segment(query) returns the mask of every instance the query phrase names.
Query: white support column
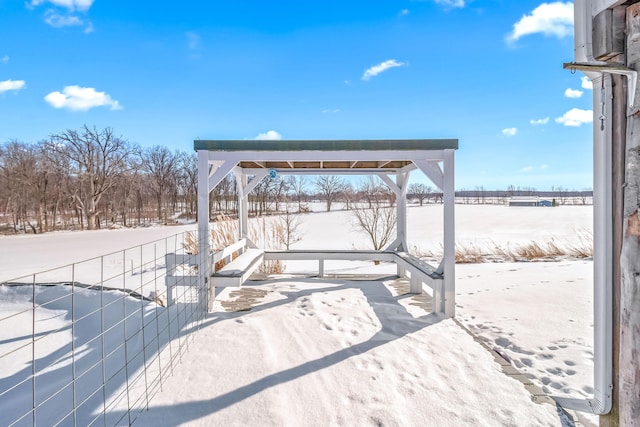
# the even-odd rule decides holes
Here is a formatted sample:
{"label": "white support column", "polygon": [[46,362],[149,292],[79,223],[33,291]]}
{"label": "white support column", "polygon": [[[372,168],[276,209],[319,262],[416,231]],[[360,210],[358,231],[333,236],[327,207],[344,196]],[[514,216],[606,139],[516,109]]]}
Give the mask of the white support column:
{"label": "white support column", "polygon": [[239,239],[245,238],[250,242],[249,247],[256,245],[249,239],[248,232],[248,195],[268,174],[268,170],[261,171],[255,174],[253,178],[249,183],[248,176],[243,169],[239,167],[235,167],[233,170],[234,175],[235,175],[238,197]]}
{"label": "white support column", "polygon": [[[406,218],[407,206],[407,202],[406,198],[410,169],[399,171],[396,175],[396,183],[386,174],[377,174],[393,192],[396,196],[396,239],[384,250],[393,250],[408,251],[406,240],[407,232],[407,223]],[[404,269],[398,265],[398,276],[404,277]]]}
{"label": "white support column", "polygon": [[208,311],[211,311],[216,290],[208,288],[210,275],[209,254],[210,250],[209,237],[209,194],[210,190],[209,183],[209,152],[206,150],[198,150],[198,249],[199,295],[200,301],[204,301]]}
{"label": "white support column", "polygon": [[[239,184],[242,188],[242,191],[238,190],[239,204],[238,210],[239,216],[239,239],[248,237],[248,191],[246,191],[248,180],[247,174],[242,173],[240,176]],[[238,176],[235,177],[238,179]]]}
{"label": "white support column", "polygon": [[[448,149],[444,151],[444,160],[443,164],[444,172],[443,190],[444,230],[443,247],[444,245],[443,270],[444,278],[443,301],[441,302],[445,317],[450,318],[455,317],[455,189],[454,166],[454,156],[455,150]],[[435,301],[433,303],[440,303]]]}
{"label": "white support column", "polygon": [[400,246],[397,248],[402,251],[408,251],[407,242],[407,190],[409,177],[409,173],[399,172],[396,177],[396,183],[400,190],[399,194],[397,194],[396,202],[397,220],[397,236],[400,240]]}
{"label": "white support column", "polygon": [[[396,176],[396,183],[399,188],[399,192],[396,195],[396,225],[397,239],[399,240],[399,244],[396,250],[408,252],[407,239],[407,191],[409,176],[409,172],[398,172]],[[406,276],[405,268],[399,263],[397,265],[397,274],[400,278]],[[412,289],[415,288],[412,277]]]}

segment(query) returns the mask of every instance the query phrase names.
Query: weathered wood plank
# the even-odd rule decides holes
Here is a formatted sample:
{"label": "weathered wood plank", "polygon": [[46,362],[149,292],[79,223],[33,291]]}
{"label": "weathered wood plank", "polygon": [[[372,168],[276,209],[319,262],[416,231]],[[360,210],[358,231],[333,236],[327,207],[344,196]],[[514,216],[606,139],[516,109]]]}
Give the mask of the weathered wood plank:
{"label": "weathered wood plank", "polygon": [[[620,300],[620,333],[619,380],[619,397],[620,425],[629,426],[640,425],[640,221],[639,217],[640,207],[640,117],[636,113],[628,118],[626,137],[626,162],[625,166],[626,185],[624,191],[623,233],[620,263],[621,279]],[[640,3],[627,7],[627,66],[633,69],[640,70]]]}

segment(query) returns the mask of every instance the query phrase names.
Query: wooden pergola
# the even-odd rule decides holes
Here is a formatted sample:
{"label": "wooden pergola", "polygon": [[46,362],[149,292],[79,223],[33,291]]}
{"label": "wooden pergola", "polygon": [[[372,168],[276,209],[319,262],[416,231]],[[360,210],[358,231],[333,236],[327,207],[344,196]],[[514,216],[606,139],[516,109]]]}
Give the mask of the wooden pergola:
{"label": "wooden pergola", "polygon": [[[454,177],[454,153],[458,146],[458,139],[403,139],[397,140],[195,140],[194,147],[198,154],[198,220],[199,252],[206,254],[210,252],[209,233],[209,194],[228,174],[233,173],[237,184],[238,201],[239,239],[248,239],[248,194],[263,180],[275,175],[374,175],[380,177],[396,195],[397,223],[395,240],[383,252],[407,252],[407,191],[410,172],[420,170],[443,194],[444,216],[443,257],[435,272],[443,277],[443,311],[446,317],[453,317],[455,313],[455,239],[454,210],[455,200]],[[205,263],[200,268],[203,289],[207,286],[211,266]]]}

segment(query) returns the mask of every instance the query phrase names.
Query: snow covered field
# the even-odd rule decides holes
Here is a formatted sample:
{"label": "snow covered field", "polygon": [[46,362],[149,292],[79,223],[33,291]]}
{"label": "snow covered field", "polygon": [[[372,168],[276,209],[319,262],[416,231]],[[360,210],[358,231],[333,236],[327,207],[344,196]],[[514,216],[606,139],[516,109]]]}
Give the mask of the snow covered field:
{"label": "snow covered field", "polygon": [[[333,280],[282,280],[253,287],[262,295],[250,312],[218,312],[205,321],[206,328],[196,336],[196,342],[163,391],[151,403],[151,410],[136,421],[136,425],[180,424],[229,425],[561,425],[554,406],[533,404],[523,385],[505,376],[489,354],[451,320],[442,320],[409,303],[411,299],[394,294],[394,288],[379,282]],[[585,397],[592,391],[592,263],[581,259],[552,262],[466,264],[456,266],[458,319],[504,356],[548,393]],[[525,244],[533,240],[573,244],[579,240],[577,235],[591,231],[591,208],[587,206],[548,208],[511,208],[503,206],[456,205],[457,241],[489,246]],[[1,280],[127,247],[179,232],[178,226],[153,229],[50,234],[41,236],[0,236]],[[354,229],[347,211],[303,215],[301,229],[302,240],[293,246],[299,248],[366,249],[366,238]],[[441,240],[442,210],[440,206],[409,207],[409,245],[436,252]],[[343,272],[393,273],[391,266],[360,263],[334,264],[334,268]],[[3,292],[1,308],[5,310],[12,297]],[[226,289],[217,302],[234,299]],[[0,401],[1,413],[7,403]]]}

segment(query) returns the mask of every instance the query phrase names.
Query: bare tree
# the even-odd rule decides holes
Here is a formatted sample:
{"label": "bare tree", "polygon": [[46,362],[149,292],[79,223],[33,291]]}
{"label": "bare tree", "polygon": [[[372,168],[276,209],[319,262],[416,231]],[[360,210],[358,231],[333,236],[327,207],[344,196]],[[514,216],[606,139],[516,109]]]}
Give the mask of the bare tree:
{"label": "bare tree", "polygon": [[147,172],[152,179],[151,182],[151,190],[155,197],[156,201],[158,219],[167,219],[163,217],[163,200],[165,196],[172,191],[172,187],[178,172],[178,168],[179,156],[163,146],[154,146],[143,151],[141,156],[142,164],[142,169]]}
{"label": "bare tree", "polygon": [[277,226],[276,224],[277,238],[279,243],[289,250],[291,245],[296,242],[301,240],[302,235],[300,231],[301,219],[300,215],[295,215],[290,211],[288,202],[285,205],[285,212],[280,216]]}
{"label": "bare tree", "polygon": [[19,229],[26,230],[27,224],[33,232],[37,234],[37,230],[29,220],[29,211],[33,205],[34,201],[34,195],[33,186],[36,179],[35,176],[37,166],[33,148],[23,142],[15,141],[11,141],[4,147],[0,171],[2,172],[3,186],[7,193],[7,210],[11,212],[14,231],[17,232]]}
{"label": "bare tree", "polygon": [[395,229],[397,221],[396,211],[394,208],[384,204],[383,201],[389,201],[386,199],[376,198],[375,194],[380,194],[382,186],[379,184],[371,186],[369,182],[366,182],[361,185],[359,191],[369,203],[369,207],[364,206],[360,203],[352,203],[352,210],[355,219],[357,227],[368,236],[371,241],[374,250],[381,250],[392,240],[395,234]]}
{"label": "bare tree", "polygon": [[408,194],[418,199],[421,207],[425,199],[426,201],[433,191],[432,188],[425,184],[421,183],[411,183],[408,188]]}
{"label": "bare tree", "polygon": [[88,229],[95,229],[98,225],[97,219],[99,214],[98,205],[105,192],[115,185],[117,178],[128,169],[128,157],[132,155],[132,150],[127,141],[115,136],[111,128],[106,128],[100,131],[85,125],[80,131],[72,130],[67,130],[59,134],[52,135],[45,145],[48,152],[57,154],[49,157],[52,162],[57,162],[61,158],[68,160],[72,175],[77,179],[77,191],[72,195],[76,206],[86,217]]}
{"label": "bare tree", "polygon": [[[281,205],[280,207],[281,202],[288,203],[288,193],[290,190],[289,181],[282,178],[278,176],[277,178],[271,180],[272,182],[270,186],[275,204],[275,211],[279,213]],[[289,206],[285,206],[285,210],[289,210]]]}
{"label": "bare tree", "polygon": [[315,181],[316,186],[320,192],[324,197],[326,201],[326,211],[329,212],[333,203],[342,191],[344,187],[344,181],[341,177],[337,176],[329,175],[323,175],[318,177]]}
{"label": "bare tree", "polygon": [[352,184],[347,181],[344,185],[341,193],[343,197],[343,200],[345,204],[346,210],[350,210],[352,206],[352,203],[357,203],[358,196],[355,191]]}
{"label": "bare tree", "polygon": [[588,204],[588,200],[590,195],[592,194],[592,190],[589,188],[584,188],[580,193],[580,197],[582,205],[584,205]]}
{"label": "bare tree", "polygon": [[302,200],[306,195],[306,183],[307,185],[306,177],[302,175],[292,175],[288,177],[289,188],[295,196],[297,202],[298,208],[298,213],[302,212],[303,208]]}
{"label": "bare tree", "polygon": [[564,206],[567,202],[568,194],[568,190],[562,186],[558,186],[555,190],[557,193],[559,197],[559,204]]}
{"label": "bare tree", "polygon": [[271,208],[271,203],[277,199],[273,196],[278,192],[279,180],[274,180],[265,178],[257,185],[249,196],[253,202],[255,215],[262,215],[268,213]]}
{"label": "bare tree", "polygon": [[486,189],[482,186],[476,186],[475,188],[476,202],[478,204],[484,204],[485,202],[486,193]]}
{"label": "bare tree", "polygon": [[194,216],[197,210],[197,155],[194,153],[180,153],[179,158],[179,180],[180,190],[184,198],[186,212],[189,217]]}

